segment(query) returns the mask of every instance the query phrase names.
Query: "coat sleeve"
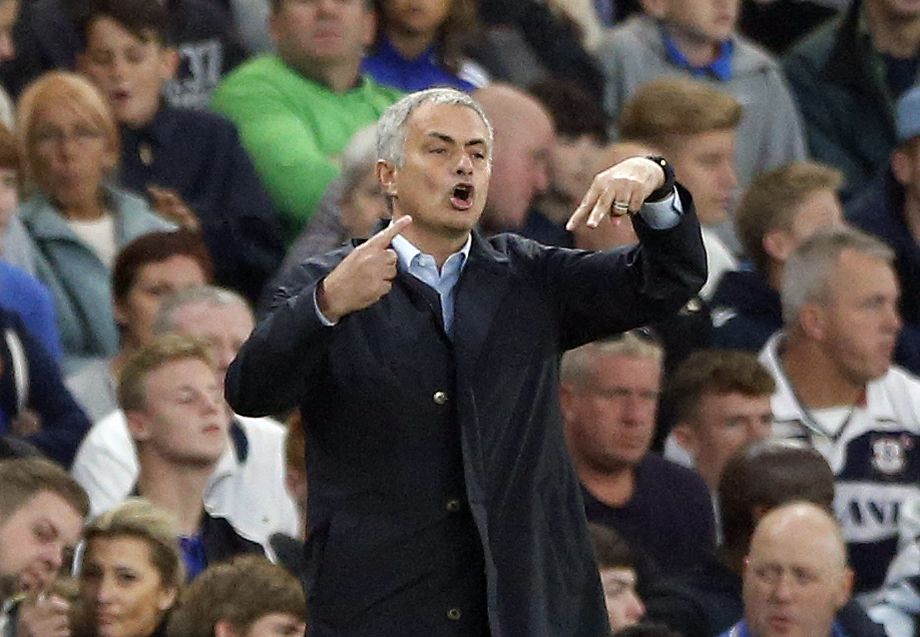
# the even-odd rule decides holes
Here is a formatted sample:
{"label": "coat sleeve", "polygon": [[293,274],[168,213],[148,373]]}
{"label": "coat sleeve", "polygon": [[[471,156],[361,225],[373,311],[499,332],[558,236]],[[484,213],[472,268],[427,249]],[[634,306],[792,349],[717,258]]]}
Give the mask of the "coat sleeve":
{"label": "coat sleeve", "polygon": [[337,328],[324,325],[317,314],[314,302],[316,286],[345,254],[344,250],[300,266],[292,272],[278,290],[270,314],[259,323],[230,366],[225,381],[225,397],[235,412],[244,416],[263,416],[283,413],[297,406],[306,397],[321,372],[329,344]]}
{"label": "coat sleeve", "polygon": [[278,268],[284,257],[284,245],[282,241],[278,212],[260,180],[233,127],[229,125],[228,138],[228,171],[226,175],[226,198],[225,202],[233,244],[237,250],[235,257],[233,279],[239,289],[252,301],[257,301],[263,286]]}
{"label": "coat sleeve", "polygon": [[707,277],[706,257],[699,226],[689,193],[679,186],[684,213],[676,227],[660,230],[652,229],[637,215],[633,217],[633,223],[640,240],[639,246],[595,253],[548,248],[540,264],[544,269],[540,274],[556,308],[560,330],[560,343],[563,349],[569,349],[603,337],[666,318],[675,313],[700,289]]}
{"label": "coat sleeve", "polygon": [[41,426],[38,432],[27,437],[28,441],[37,447],[50,458],[69,468],[81,441],[90,428],[89,420],[66,388],[57,365],[51,356],[37,340],[26,330],[17,317],[11,317],[11,325],[22,344],[27,359],[29,388],[26,406],[39,416]]}

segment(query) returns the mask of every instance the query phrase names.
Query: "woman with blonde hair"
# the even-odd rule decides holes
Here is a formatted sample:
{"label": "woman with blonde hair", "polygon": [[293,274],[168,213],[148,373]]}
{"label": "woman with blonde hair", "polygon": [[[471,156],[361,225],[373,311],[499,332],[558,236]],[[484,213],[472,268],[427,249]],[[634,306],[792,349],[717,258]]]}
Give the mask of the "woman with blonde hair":
{"label": "woman with blonde hair", "polygon": [[79,637],[160,637],[165,634],[167,615],[176,602],[184,577],[184,568],[178,542],[178,533],[171,517],[146,500],[134,497],[96,518],[85,530],[85,548],[79,574],[79,597],[80,603],[75,632]]}
{"label": "woman with blonde hair", "polygon": [[41,76],[26,88],[19,100],[17,137],[21,152],[26,189],[30,194],[21,206],[20,216],[35,247],[35,269],[38,276],[51,290],[55,300],[67,370],[71,371],[80,366],[81,359],[112,356],[118,351],[118,334],[111,308],[110,268],[118,249],[140,235],[157,230],[167,230],[175,227],[154,213],[145,201],[107,183],[107,178],[116,170],[119,147],[117,127],[106,100],[88,81],[73,73],[54,71]]}

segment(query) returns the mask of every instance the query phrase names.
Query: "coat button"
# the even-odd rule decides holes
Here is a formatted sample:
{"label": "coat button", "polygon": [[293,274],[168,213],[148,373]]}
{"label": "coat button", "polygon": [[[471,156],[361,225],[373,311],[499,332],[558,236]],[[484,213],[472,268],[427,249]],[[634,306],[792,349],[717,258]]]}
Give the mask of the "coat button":
{"label": "coat button", "polygon": [[445,507],[448,512],[454,513],[460,511],[462,507],[461,501],[456,499],[452,499],[447,502]]}
{"label": "coat button", "polygon": [[438,405],[442,405],[446,404],[448,400],[448,396],[446,392],[440,391],[436,391],[433,395],[433,401]]}
{"label": "coat button", "polygon": [[452,608],[447,611],[447,618],[453,621],[458,621],[461,619],[462,613],[459,608]]}

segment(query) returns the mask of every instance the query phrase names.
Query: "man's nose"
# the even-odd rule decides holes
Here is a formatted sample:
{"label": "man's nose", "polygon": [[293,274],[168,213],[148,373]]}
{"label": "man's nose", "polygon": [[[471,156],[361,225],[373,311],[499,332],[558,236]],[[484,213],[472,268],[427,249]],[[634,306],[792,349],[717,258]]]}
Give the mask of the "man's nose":
{"label": "man's nose", "polygon": [[646,611],[643,603],[635,591],[629,591],[624,594],[627,596],[627,615],[629,619],[637,621],[643,617]]}
{"label": "man's nose", "polygon": [[641,397],[633,395],[623,396],[622,419],[625,424],[634,425],[640,425],[645,423],[646,419],[646,409],[645,402]]}
{"label": "man's nose", "polygon": [[125,76],[126,62],[118,56],[114,56],[109,65],[110,71],[110,75],[117,80],[121,80]]}
{"label": "man's nose", "polygon": [[473,169],[473,163],[471,158],[466,153],[462,153],[457,163],[456,170],[457,175],[463,175],[465,176],[472,175]]}
{"label": "man's nose", "polygon": [[340,0],[317,0],[316,4],[317,10],[319,13],[327,15],[334,14],[340,3]]}
{"label": "man's nose", "polygon": [[778,576],[775,582],[772,586],[770,594],[771,599],[776,602],[787,602],[791,600],[792,590],[791,575],[784,573]]}
{"label": "man's nose", "polygon": [[14,41],[11,32],[7,32],[0,35],[0,62],[7,61],[14,59],[16,55],[16,51]]}
{"label": "man's nose", "polygon": [[752,419],[746,426],[748,440],[754,441],[758,440],[762,440],[768,437],[772,431],[772,422],[764,422],[758,419]]}
{"label": "man's nose", "polygon": [[55,573],[59,571],[63,563],[64,550],[62,545],[52,542],[47,545],[42,556],[44,564],[50,573]]}

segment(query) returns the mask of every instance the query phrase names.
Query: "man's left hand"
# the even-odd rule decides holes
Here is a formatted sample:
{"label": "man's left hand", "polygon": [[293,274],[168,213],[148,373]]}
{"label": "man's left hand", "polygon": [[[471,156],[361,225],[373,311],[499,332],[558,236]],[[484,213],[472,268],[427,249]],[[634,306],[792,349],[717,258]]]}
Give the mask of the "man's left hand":
{"label": "man's left hand", "polygon": [[27,598],[20,606],[16,635],[23,637],[67,637],[71,636],[69,612],[71,607],[68,601],[57,595],[40,595]]}
{"label": "man's left hand", "polygon": [[582,224],[594,229],[605,216],[619,217],[637,213],[648,196],[665,183],[666,177],[662,168],[652,160],[644,157],[631,157],[599,173],[594,179],[591,186],[579,205],[566,224],[566,229],[570,231]]}

